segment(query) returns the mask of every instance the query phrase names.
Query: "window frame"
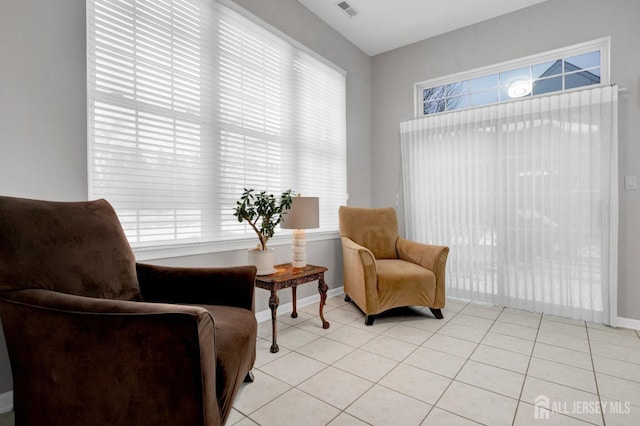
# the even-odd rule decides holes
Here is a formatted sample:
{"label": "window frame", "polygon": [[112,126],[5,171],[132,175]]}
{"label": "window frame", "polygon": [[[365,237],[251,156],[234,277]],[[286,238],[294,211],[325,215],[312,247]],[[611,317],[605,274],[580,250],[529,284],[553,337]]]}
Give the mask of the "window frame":
{"label": "window frame", "polygon": [[[593,87],[610,84],[610,37],[604,37],[598,39],[511,60],[491,65],[436,78],[426,80],[414,83],[414,118],[472,108],[478,108],[499,103],[514,102],[525,98],[551,95],[555,93],[563,93],[582,89],[586,87]],[[449,84],[461,83],[465,81],[501,73],[556,60],[591,52],[600,50],[600,83],[592,85],[566,89],[518,98],[473,106],[447,111],[442,111],[430,114],[424,114],[423,90]],[[565,76],[564,72],[559,75]]]}
{"label": "window frame", "polygon": [[[134,252],[138,261],[205,254],[207,253],[224,252],[246,249],[255,245],[255,235],[251,232],[247,232],[242,235],[222,235],[212,238],[206,238],[202,241],[185,241],[178,239],[168,240],[153,244],[132,244]],[[225,0],[215,0],[222,6],[227,8],[272,34],[295,49],[326,66],[344,78],[344,87],[346,96],[346,72],[336,65],[262,20],[256,17],[231,1]],[[92,182],[93,169],[92,143],[94,137],[91,130],[94,105],[96,99],[90,98],[87,104],[89,125],[88,132],[88,173],[89,197],[95,197],[95,192]],[[329,229],[309,230],[307,241],[318,241],[339,238],[339,232],[331,226]],[[347,123],[345,114],[343,127],[344,173],[341,184],[344,188],[344,199],[347,199],[347,177],[346,173],[347,147],[346,139]],[[283,230],[278,232],[276,236],[271,239],[268,245],[272,247],[290,244],[290,231]],[[220,225],[217,220],[202,223],[203,227]],[[93,66],[90,62],[91,55],[88,55],[87,68],[90,73]],[[90,44],[89,34],[87,34],[88,51],[94,46]],[[215,207],[208,216],[217,214]],[[89,26],[89,16],[87,17],[87,26]],[[346,109],[346,97],[343,101]],[[294,191],[301,189],[293,187]],[[218,185],[212,181],[211,185]],[[221,145],[219,140],[216,145]],[[87,15],[90,11],[88,6]]]}

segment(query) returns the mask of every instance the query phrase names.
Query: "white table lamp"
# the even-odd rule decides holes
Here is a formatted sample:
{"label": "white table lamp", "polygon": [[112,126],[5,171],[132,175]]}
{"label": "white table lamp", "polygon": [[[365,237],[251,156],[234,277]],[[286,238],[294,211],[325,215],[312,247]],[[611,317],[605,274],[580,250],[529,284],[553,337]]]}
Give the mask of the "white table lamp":
{"label": "white table lamp", "polygon": [[292,205],[285,215],[281,223],[281,227],[285,229],[293,229],[292,240],[293,245],[292,250],[293,257],[292,266],[295,268],[302,268],[307,265],[306,258],[306,236],[305,229],[319,228],[319,197],[306,197],[298,196],[292,198]]}

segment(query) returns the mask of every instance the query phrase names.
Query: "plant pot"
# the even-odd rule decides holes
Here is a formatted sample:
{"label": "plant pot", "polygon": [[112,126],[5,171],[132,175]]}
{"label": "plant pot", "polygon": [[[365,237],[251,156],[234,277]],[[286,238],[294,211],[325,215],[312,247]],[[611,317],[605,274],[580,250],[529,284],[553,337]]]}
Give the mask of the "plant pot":
{"label": "plant pot", "polygon": [[276,272],[276,269],[274,268],[275,260],[275,251],[271,247],[266,250],[254,249],[248,249],[248,260],[249,264],[257,266],[257,275],[266,275],[271,274]]}

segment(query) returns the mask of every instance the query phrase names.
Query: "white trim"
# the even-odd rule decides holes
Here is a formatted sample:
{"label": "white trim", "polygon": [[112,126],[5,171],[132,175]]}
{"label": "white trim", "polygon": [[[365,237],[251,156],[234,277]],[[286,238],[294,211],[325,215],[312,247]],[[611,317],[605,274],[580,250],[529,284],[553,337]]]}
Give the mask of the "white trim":
{"label": "white trim", "polygon": [[[192,244],[143,247],[133,248],[134,253],[137,261],[144,261],[180,257],[223,252],[238,250],[243,250],[256,247],[257,241],[257,237],[248,236],[229,240],[214,241],[205,243],[192,243]],[[338,239],[339,235],[338,231],[327,231],[323,232],[307,232],[307,243],[311,242]],[[287,231],[286,235],[280,235],[272,237],[268,243],[269,247],[279,246],[291,244],[291,232]]]}
{"label": "white trim", "polygon": [[[297,301],[297,308],[301,308],[310,305],[314,303],[319,302],[320,298],[320,294],[314,294],[314,295],[298,300]],[[256,313],[256,319],[258,323],[267,321],[271,319],[271,309],[267,309]],[[288,314],[292,312],[293,308],[292,301],[278,306],[277,313],[280,317],[280,315]],[[327,298],[339,295],[344,294],[343,286],[331,289],[327,291]]]}
{"label": "white trim", "polygon": [[[637,330],[640,330],[640,320],[620,317],[618,316],[616,319],[615,327],[611,328],[625,328]],[[498,305],[494,305],[490,303],[475,301],[471,299],[462,298],[458,297],[451,297],[447,296],[447,299],[457,301],[464,303],[470,303],[489,306],[499,306],[504,308],[504,306]],[[543,315],[547,315],[540,312],[535,312]],[[524,312],[528,312],[529,311],[521,310]]]}
{"label": "white trim", "polygon": [[611,326],[616,327],[619,325],[618,308],[618,288],[619,284],[618,275],[618,268],[619,252],[618,248],[619,240],[619,181],[618,177],[619,169],[619,164],[618,113],[618,88],[614,85],[613,96],[613,108],[612,145],[610,153],[609,164],[610,169],[609,184],[609,239],[609,296],[608,318]]}
{"label": "white trim", "polygon": [[640,330],[640,320],[627,318],[619,317],[617,317],[617,320],[616,327]]}
{"label": "white trim", "polygon": [[[625,318],[621,317],[617,317],[617,327],[640,330],[640,320]],[[315,294],[313,295],[297,301],[297,307],[300,308],[310,305],[319,301],[319,294]],[[270,320],[271,316],[270,308],[256,313],[256,319],[258,323],[264,322]],[[278,316],[291,313],[293,306],[291,302],[278,306]],[[338,296],[344,294],[344,286],[331,289],[327,291],[327,298]],[[454,297],[447,297],[447,299],[468,303],[472,303],[480,305],[493,306],[492,304]]]}
{"label": "white trim", "polygon": [[0,394],[0,414],[1,414],[13,411],[13,391],[10,391]]}
{"label": "white trim", "polygon": [[[549,51],[539,53],[475,69],[415,83],[414,86],[429,84],[434,86],[456,82],[462,80],[470,79],[508,70],[514,67],[522,67],[548,61],[562,57],[572,56],[590,51],[604,48],[608,52],[610,45],[610,37],[604,37],[598,39],[569,46]],[[608,69],[610,60],[608,54],[601,56],[601,66],[606,63]],[[608,83],[609,76],[602,73],[601,77],[602,83]]]}
{"label": "white trim", "polygon": [[424,88],[439,86],[489,75],[513,69],[532,65],[556,59],[559,57],[563,58],[595,50],[600,50],[601,54],[600,60],[601,78],[601,84],[606,85],[610,84],[610,36],[601,38],[553,50],[539,53],[491,65],[436,78],[426,80],[414,83],[414,117],[419,118],[424,116],[421,111],[422,104],[420,92]]}

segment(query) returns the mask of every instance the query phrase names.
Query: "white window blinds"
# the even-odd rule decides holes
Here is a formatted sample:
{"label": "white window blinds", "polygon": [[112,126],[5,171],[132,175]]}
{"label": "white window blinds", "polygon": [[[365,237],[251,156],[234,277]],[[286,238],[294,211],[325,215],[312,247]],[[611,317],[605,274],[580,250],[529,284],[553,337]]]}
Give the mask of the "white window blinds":
{"label": "white window blinds", "polygon": [[107,198],[117,210],[133,247],[214,241],[251,235],[249,230],[233,217],[233,207],[245,187],[277,193],[290,188],[305,195],[321,197],[320,231],[337,230],[337,207],[345,201],[346,187],[345,79],[343,74],[232,10],[214,2],[199,0],[131,1],[91,0],[88,9],[89,177],[90,198]]}
{"label": "white window blinds", "polygon": [[576,91],[430,116],[401,123],[401,148],[404,179],[405,221],[409,238],[428,243],[446,245],[451,248],[447,264],[446,295],[524,310],[614,325],[617,317],[618,184],[617,87],[604,86]]}

